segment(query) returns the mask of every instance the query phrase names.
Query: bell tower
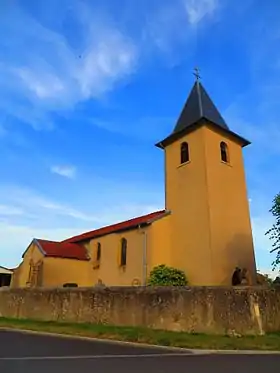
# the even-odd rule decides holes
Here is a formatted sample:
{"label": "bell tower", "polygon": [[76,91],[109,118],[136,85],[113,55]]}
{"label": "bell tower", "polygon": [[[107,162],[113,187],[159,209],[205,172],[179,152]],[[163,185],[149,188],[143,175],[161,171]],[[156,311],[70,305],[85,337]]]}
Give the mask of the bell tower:
{"label": "bell tower", "polygon": [[211,286],[230,285],[233,272],[237,266],[248,270],[254,284],[256,273],[256,268],[246,184],[242,149],[251,143],[247,140],[231,131],[204,88],[197,73],[196,80],[172,133],[163,140],[155,145],[164,150],[165,158],[165,208],[171,211],[170,221],[171,227],[171,249],[172,265],[185,271],[191,285]]}

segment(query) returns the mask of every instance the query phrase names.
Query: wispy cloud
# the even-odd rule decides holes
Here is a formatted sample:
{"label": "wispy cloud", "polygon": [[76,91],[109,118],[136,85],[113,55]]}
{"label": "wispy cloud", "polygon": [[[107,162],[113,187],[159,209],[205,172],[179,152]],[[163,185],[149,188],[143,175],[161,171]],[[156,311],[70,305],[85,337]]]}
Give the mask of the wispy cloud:
{"label": "wispy cloud", "polygon": [[[92,97],[95,98],[100,96],[111,89],[117,81],[131,73],[136,59],[136,48],[130,40],[117,30],[109,27],[99,25],[93,30],[88,29],[92,34],[83,50],[78,54],[71,50],[61,35],[56,35],[57,39],[61,38],[60,44],[55,38],[53,44],[51,53],[49,59],[46,55],[45,57],[36,61],[36,65],[28,67],[24,66],[16,68],[13,71],[21,80],[23,84],[30,92],[34,99],[47,102],[51,105],[71,106],[79,102]],[[57,48],[63,49],[58,56]],[[44,29],[43,32],[47,33],[51,30]]]}
{"label": "wispy cloud", "polygon": [[[169,54],[172,53],[176,55],[172,58],[176,58],[178,52],[177,47],[181,44],[185,45],[187,43],[191,45],[196,43],[196,35],[194,32],[203,21],[211,20],[219,8],[220,0],[179,0],[177,1],[171,0],[169,1],[164,1],[160,7],[158,7],[146,15],[147,23],[144,34],[145,36],[144,41],[149,43],[153,42],[156,47],[162,52]],[[184,53],[188,52],[184,47]],[[204,27],[208,22],[204,22]],[[192,52],[190,48],[189,53]]]}
{"label": "wispy cloud", "polygon": [[21,67],[14,70],[15,75],[18,75],[25,87],[39,99],[42,100],[46,100],[51,98],[60,97],[65,94],[65,90],[66,88],[64,82],[58,78],[58,77],[47,72],[40,74],[26,67]]}
{"label": "wispy cloud", "polygon": [[15,206],[0,205],[0,217],[7,216],[19,215],[23,215],[24,213],[24,212],[21,208],[13,207]]}
{"label": "wispy cloud", "polygon": [[131,203],[122,201],[118,205],[112,206],[100,204],[96,197],[91,200],[87,199],[87,207],[79,208],[68,203],[62,203],[41,193],[32,189],[15,185],[2,185],[0,187],[0,225],[1,247],[6,249],[1,252],[1,263],[8,266],[15,265],[20,261],[20,257],[22,253],[33,238],[43,238],[53,240],[62,240],[68,237],[110,224],[154,211],[162,208],[162,206],[135,202]]}
{"label": "wispy cloud", "polygon": [[[60,222],[60,225],[63,225],[63,221],[61,221],[61,217],[74,219],[92,223],[97,223],[101,220],[92,214],[83,212],[72,207],[58,202],[51,199],[31,189],[12,185],[6,185],[2,184],[0,187],[0,215],[23,215],[27,218],[30,218],[36,226],[42,224],[46,224],[52,221],[52,224],[56,224],[55,221]],[[14,217],[14,222],[18,221]],[[22,216],[18,217],[22,220]]]}
{"label": "wispy cloud", "polygon": [[[92,98],[97,98],[109,91],[120,81],[132,73],[137,63],[137,48],[131,39],[116,28],[111,20],[103,19],[102,14],[93,13],[90,8],[85,12],[81,12],[81,3],[77,2],[69,16],[73,17],[77,31],[80,37],[79,47],[77,50],[69,41],[69,35],[65,32],[49,25],[44,25],[21,7],[15,3],[6,6],[1,17],[0,33],[7,36],[6,40],[2,37],[0,46],[4,52],[0,68],[1,80],[0,87],[5,96],[0,95],[0,108],[11,116],[15,116],[29,123],[34,127],[38,128],[37,123],[46,115],[50,122],[48,115],[52,110],[67,109],[71,108],[79,102]],[[34,106],[39,114],[35,115]],[[64,11],[69,13],[69,7]],[[60,16],[62,11],[58,9]],[[22,114],[17,114],[19,110]]]}
{"label": "wispy cloud", "polygon": [[[8,36],[0,40],[0,47],[3,52],[0,67],[0,110],[9,117],[29,124],[36,130],[54,128],[53,114],[74,108],[78,103],[93,99],[99,99],[125,81],[142,66],[148,53],[150,58],[156,49],[175,58],[175,46],[179,43],[191,38],[191,30],[194,25],[198,25],[207,16],[210,20],[219,5],[218,0],[183,0],[171,1],[165,0],[160,7],[151,7],[150,11],[144,10],[143,22],[136,33],[130,35],[126,28],[122,29],[112,13],[110,14],[101,7],[96,7],[89,2],[71,2],[66,6],[53,5],[51,9],[56,18],[72,23],[72,29],[63,27],[55,22],[47,22],[42,14],[30,13],[21,3],[14,2],[5,6],[1,15],[0,34]],[[130,16],[136,20],[138,16],[134,10]],[[48,9],[44,8],[47,14]]]}
{"label": "wispy cloud", "polygon": [[70,179],[74,179],[76,175],[76,168],[75,166],[55,165],[51,167],[51,172],[59,175]]}
{"label": "wispy cloud", "polygon": [[13,223],[15,224],[0,221],[0,225],[1,245],[6,250],[1,251],[1,265],[4,265],[8,267],[14,267],[18,265],[21,261],[21,256],[33,238],[45,238],[51,240],[62,240],[73,235],[79,234],[80,232],[79,228],[69,225],[69,228],[51,227],[52,228],[36,227],[23,223]]}
{"label": "wispy cloud", "polygon": [[217,9],[219,5],[219,0],[183,0],[189,23],[192,25],[197,25],[204,17],[208,16],[212,16]]}
{"label": "wispy cloud", "polygon": [[[114,118],[110,120],[105,120],[98,118],[88,118],[89,122],[93,125],[113,133],[119,133],[123,135],[128,136],[134,137],[138,139],[150,139],[154,141],[161,136],[163,136],[170,131],[170,128],[176,119],[172,117],[148,116],[139,117],[135,117],[127,116],[126,119],[123,112],[122,118]],[[133,123],[133,126],[130,124]]]}

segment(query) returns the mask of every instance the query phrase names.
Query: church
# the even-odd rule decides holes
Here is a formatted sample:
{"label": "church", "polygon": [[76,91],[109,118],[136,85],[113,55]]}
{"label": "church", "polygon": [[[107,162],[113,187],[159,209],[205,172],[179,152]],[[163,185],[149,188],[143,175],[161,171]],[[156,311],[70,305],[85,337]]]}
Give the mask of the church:
{"label": "church", "polygon": [[231,130],[212,101],[198,77],[197,77],[175,126],[172,132],[156,145],[163,154],[165,168],[165,205],[162,210],[94,230],[57,242],[34,238],[23,254],[21,263],[14,271],[11,287],[56,287],[69,286],[90,287],[100,284],[107,286],[130,286],[145,285],[151,270],[156,266],[162,264],[184,270],[190,286],[230,286],[235,267],[245,268],[250,272],[253,284],[256,279],[256,267],[242,150],[251,143]]}

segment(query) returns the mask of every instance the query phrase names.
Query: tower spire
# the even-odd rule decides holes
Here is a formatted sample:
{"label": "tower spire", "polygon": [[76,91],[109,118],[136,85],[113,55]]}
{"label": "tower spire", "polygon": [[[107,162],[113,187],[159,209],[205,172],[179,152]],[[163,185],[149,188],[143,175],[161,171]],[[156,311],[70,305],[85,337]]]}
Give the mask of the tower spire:
{"label": "tower spire", "polygon": [[193,73],[196,78],[197,83],[199,81],[200,81],[201,78],[199,69],[200,68],[196,67],[195,66],[194,71]]}
{"label": "tower spire", "polygon": [[195,67],[193,73],[195,77],[195,81],[179,117],[172,133],[166,138],[157,144],[155,145],[162,148],[166,146],[166,144],[172,143],[174,139],[180,137],[182,134],[192,130],[201,124],[207,122],[223,131],[237,138],[242,142],[244,147],[250,143],[250,142],[231,131],[222,116],[206,91],[200,80],[201,80],[200,72],[198,67]]}

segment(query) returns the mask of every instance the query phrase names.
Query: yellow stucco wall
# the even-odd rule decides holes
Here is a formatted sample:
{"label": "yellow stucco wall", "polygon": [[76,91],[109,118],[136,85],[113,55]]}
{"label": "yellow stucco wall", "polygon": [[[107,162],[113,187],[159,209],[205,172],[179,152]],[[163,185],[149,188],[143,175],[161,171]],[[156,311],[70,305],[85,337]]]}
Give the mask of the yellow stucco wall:
{"label": "yellow stucco wall", "polygon": [[90,280],[89,273],[89,262],[80,260],[59,258],[46,257],[44,258],[43,277],[43,286],[46,287],[58,286],[62,286],[67,283],[75,283],[79,286],[93,286]]}
{"label": "yellow stucco wall", "polygon": [[83,261],[59,258],[46,257],[45,258],[34,242],[28,248],[25,254],[22,262],[16,270],[12,279],[11,287],[24,287],[29,286],[28,284],[30,268],[30,262],[32,261],[34,265],[43,262],[42,273],[42,281],[41,286],[45,287],[60,286],[66,283],[76,283],[80,286],[90,286],[88,270],[89,264],[87,261]]}
{"label": "yellow stucco wall", "polygon": [[170,265],[172,262],[172,253],[171,249],[172,249],[170,233],[170,227],[171,229],[170,220],[170,215],[166,215],[166,216],[153,222],[149,229],[148,236],[148,257],[147,274],[156,266],[162,264]]}
{"label": "yellow stucco wall", "polygon": [[[172,248],[172,254],[171,263],[172,265],[185,271],[190,283],[200,285],[211,283],[212,277],[212,270],[209,264],[211,262],[209,220],[209,216],[207,188],[204,135],[203,129],[198,129],[166,147],[165,152],[166,194],[166,208],[172,211],[170,218],[170,224]],[[190,162],[180,165],[180,144],[185,141],[189,143]]]}
{"label": "yellow stucco wall", "polygon": [[23,264],[23,262],[22,262],[14,269],[13,274],[11,280],[10,287],[23,287],[21,286],[20,285],[20,280],[21,268]]}
{"label": "yellow stucco wall", "polygon": [[[95,285],[99,279],[107,286],[118,285],[122,286],[123,285],[130,286],[135,278],[136,279],[141,282],[143,281],[143,256],[144,236],[141,230],[135,229],[120,233],[111,234],[91,240],[89,246],[90,247],[89,252],[91,257],[90,266],[90,282]],[[119,263],[121,242],[121,238],[126,238],[127,242],[127,263],[125,268],[120,267]],[[101,258],[99,268],[96,265],[96,250],[98,241],[101,243]],[[149,232],[149,227],[144,230]]]}
{"label": "yellow stucco wall", "polygon": [[[30,245],[25,254],[23,261],[17,270],[14,282],[12,286],[17,287],[25,287],[28,280],[30,259],[34,264],[43,260],[42,283],[43,287],[61,286],[66,283],[76,283],[80,286],[93,286],[97,284],[99,279],[107,286],[117,285],[122,286],[138,285],[142,284],[146,281],[150,271],[155,266],[161,264],[169,264],[170,258],[169,215],[156,221],[151,225],[143,228],[130,230],[119,233],[115,233],[84,242],[83,244],[88,251],[90,257],[90,261],[82,261],[70,259],[44,257],[35,244]],[[127,259],[125,268],[120,266],[121,238],[127,239]],[[101,245],[101,259],[99,263],[96,262],[97,245],[98,241]],[[146,261],[144,260],[145,254],[146,247]]]}
{"label": "yellow stucco wall", "polygon": [[[208,196],[210,216],[211,245],[214,281],[219,284],[226,285],[230,283],[233,269],[237,266],[244,268],[248,268],[255,282],[256,268],[248,199],[247,193],[245,173],[242,148],[240,145],[210,128],[206,127],[204,130],[205,140],[205,155],[207,162],[207,174]],[[222,140],[228,145],[228,150],[229,162],[225,163],[220,160],[219,145]]]}
{"label": "yellow stucco wall", "polygon": [[[90,283],[95,284],[100,280],[107,286],[117,285],[122,286],[131,286],[136,279],[139,284],[143,284],[147,279],[152,268],[157,265],[170,263],[170,256],[169,216],[166,216],[153,222],[153,224],[147,227],[139,229],[135,229],[119,233],[110,234],[93,240],[86,244],[91,258],[89,273]],[[124,269],[119,265],[121,242],[122,237],[127,240],[127,263]],[[98,267],[96,260],[97,245],[98,241],[101,245],[101,259]],[[146,256],[146,262],[144,259]]]}
{"label": "yellow stucco wall", "polygon": [[[25,286],[28,279],[30,259],[36,263],[43,259],[43,286],[61,286],[65,283],[76,283],[80,286],[94,286],[101,280],[106,286],[121,285],[143,284],[149,273],[156,265],[163,264],[176,267],[184,270],[191,285],[230,285],[232,274],[236,266],[249,269],[251,276],[255,280],[256,269],[245,177],[242,148],[235,139],[216,130],[206,124],[165,147],[165,194],[166,209],[172,213],[155,221],[148,227],[110,234],[83,243],[91,259],[86,261],[44,257],[34,243],[29,247],[12,283]],[[180,165],[180,144],[188,141],[190,162]],[[127,239],[127,255],[126,266],[120,267],[121,238]],[[220,147],[221,140],[227,143],[229,152],[229,164],[221,162]],[[101,245],[101,258],[98,264],[96,259],[98,241]]]}
{"label": "yellow stucco wall", "polygon": [[[171,264],[186,271],[190,283],[194,285],[230,285],[232,273],[237,265],[244,266],[250,270],[253,276],[255,272],[255,262],[245,179],[241,145],[237,144],[233,139],[223,136],[209,127],[203,126],[190,133],[165,148],[166,182],[166,207],[172,211],[170,218],[171,230],[172,253]],[[190,162],[180,165],[180,144],[185,141],[189,143]],[[230,164],[223,164],[220,157],[220,141],[225,141],[229,146]]]}
{"label": "yellow stucco wall", "polygon": [[32,260],[35,265],[45,258],[34,243],[31,243],[29,247],[27,249],[24,256],[23,260],[20,265],[15,271],[12,281],[11,286],[23,287],[27,286],[29,277],[30,267],[30,261]]}

